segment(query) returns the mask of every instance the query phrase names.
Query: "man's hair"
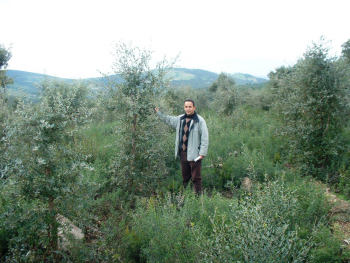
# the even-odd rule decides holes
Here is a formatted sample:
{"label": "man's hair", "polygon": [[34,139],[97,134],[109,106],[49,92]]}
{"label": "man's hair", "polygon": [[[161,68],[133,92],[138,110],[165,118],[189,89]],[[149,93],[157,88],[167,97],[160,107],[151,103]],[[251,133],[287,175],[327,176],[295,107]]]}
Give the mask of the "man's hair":
{"label": "man's hair", "polygon": [[195,102],[191,99],[186,99],[184,103],[188,101],[193,103],[194,108],[195,106]]}

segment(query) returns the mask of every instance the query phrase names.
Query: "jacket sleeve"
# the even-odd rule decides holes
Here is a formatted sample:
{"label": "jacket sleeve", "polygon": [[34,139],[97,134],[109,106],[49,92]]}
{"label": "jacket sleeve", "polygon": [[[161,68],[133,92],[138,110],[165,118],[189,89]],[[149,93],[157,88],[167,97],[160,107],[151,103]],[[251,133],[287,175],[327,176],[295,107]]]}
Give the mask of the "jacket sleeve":
{"label": "jacket sleeve", "polygon": [[201,155],[206,156],[208,151],[209,141],[209,135],[206,123],[204,119],[202,119],[200,123],[201,140],[200,144],[200,148],[199,155]]}
{"label": "jacket sleeve", "polygon": [[174,128],[178,127],[177,126],[177,122],[179,121],[179,116],[175,117],[176,116],[171,116],[161,113],[163,112],[158,111],[156,114],[164,123]]}

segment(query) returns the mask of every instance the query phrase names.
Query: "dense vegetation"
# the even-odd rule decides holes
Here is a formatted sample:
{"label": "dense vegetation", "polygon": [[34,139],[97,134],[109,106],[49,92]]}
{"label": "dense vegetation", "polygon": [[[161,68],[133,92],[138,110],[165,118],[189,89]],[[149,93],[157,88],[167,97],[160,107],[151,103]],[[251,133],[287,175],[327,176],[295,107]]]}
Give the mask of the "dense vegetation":
{"label": "dense vegetation", "polygon": [[[40,100],[34,103],[20,98],[12,98],[2,89],[0,100],[0,261],[9,262],[349,262],[350,249],[342,242],[345,238],[331,215],[332,204],[325,194],[326,186],[337,192],[345,199],[350,199],[349,110],[350,65],[349,52],[350,40],[344,43],[342,57],[329,58],[327,44],[322,40],[308,48],[294,66],[281,67],[270,73],[270,81],[263,86],[239,86],[230,75],[223,73],[207,88],[169,87],[168,73],[175,61],[163,60],[157,64],[157,71],[150,68],[152,52],[120,43],[116,46],[114,73],[124,79],[123,83],[108,76],[100,93],[91,92],[85,82],[64,82],[48,79],[39,84]],[[196,100],[197,112],[206,119],[210,137],[209,153],[204,160],[202,170],[204,193],[197,197],[190,188],[182,189],[180,165],[173,155],[174,132],[158,120],[153,112],[155,106],[172,115],[183,113],[182,103],[187,97]],[[61,231],[60,215],[65,216],[83,231],[84,239],[76,239],[66,230]]]}

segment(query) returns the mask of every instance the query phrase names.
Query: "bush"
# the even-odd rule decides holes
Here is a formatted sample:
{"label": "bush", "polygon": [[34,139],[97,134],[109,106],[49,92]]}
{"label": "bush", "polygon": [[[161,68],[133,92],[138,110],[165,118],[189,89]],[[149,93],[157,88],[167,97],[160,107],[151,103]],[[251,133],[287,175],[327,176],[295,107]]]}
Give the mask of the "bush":
{"label": "bush", "polygon": [[181,205],[183,196],[177,196],[178,200],[177,204],[172,201],[171,195],[169,195],[167,200],[163,202],[154,198],[140,200],[133,218],[132,229],[130,230],[127,228],[125,232],[125,242],[129,244],[126,255],[130,258],[136,259],[139,255],[142,262],[174,262],[175,259],[180,262],[194,262],[197,248],[195,244],[193,236],[190,230],[191,222],[185,217],[177,211],[177,205]]}
{"label": "bush", "polygon": [[317,245],[312,251],[312,257],[313,262],[321,263],[325,262],[330,263],[336,263],[349,262],[350,256],[350,251],[343,247],[341,239],[337,236],[340,234],[336,226],[330,229],[322,224],[319,229],[315,236],[314,240]]}
{"label": "bush", "polygon": [[333,181],[333,177],[337,172],[341,164],[341,156],[348,151],[342,144],[342,133],[346,119],[348,114],[347,99],[341,78],[342,74],[339,73],[333,59],[329,57],[329,50],[322,37],[320,43],[308,48],[301,59],[292,67],[280,67],[276,71],[269,74],[271,87],[274,92],[274,100],[275,110],[284,125],[282,126],[281,132],[289,144],[290,153],[289,157],[290,161],[296,164],[302,174],[309,175],[324,181],[328,180]]}
{"label": "bush", "polygon": [[350,171],[344,169],[340,171],[340,173],[338,187],[342,194],[346,196],[348,198],[350,198]]}
{"label": "bush", "polygon": [[207,157],[204,159],[203,172],[203,187],[210,188],[224,189],[228,181],[232,181],[236,187],[239,187],[243,178],[248,177],[252,180],[263,182],[266,174],[273,175],[285,170],[282,166],[284,155],[279,146],[281,143],[278,139],[274,137],[274,123],[271,119],[269,113],[261,110],[249,109],[243,109],[241,108],[234,111],[231,117],[216,117],[208,116],[207,120],[210,136],[210,150]]}
{"label": "bush", "polygon": [[[301,214],[298,213],[298,207],[297,196],[285,186],[283,182],[268,182],[262,190],[256,191],[252,197],[246,196],[240,200],[230,200],[230,217],[216,213],[211,218],[212,228],[213,230],[210,236],[202,236],[197,240],[203,240],[203,245],[202,260],[206,262],[238,262],[299,262],[306,259],[310,248],[312,244],[308,239],[301,239],[298,235],[299,226],[292,220]],[[310,233],[309,239],[312,237]]]}
{"label": "bush", "polygon": [[[199,197],[189,190],[176,195],[168,193],[165,197],[144,198],[139,200],[130,225],[125,231],[123,240],[127,245],[123,253],[127,258],[144,262],[299,262],[312,259],[312,253],[315,253],[318,244],[314,240],[319,235],[318,228],[323,229],[323,220],[328,218],[324,215],[328,212],[324,197],[318,194],[320,190],[311,183],[305,183],[305,188],[299,191],[295,190],[299,183],[288,184],[283,181],[268,181],[256,188],[253,194],[244,195],[238,199],[234,198],[229,199],[214,191],[211,195],[205,194]],[[315,199],[313,203],[309,201]]]}

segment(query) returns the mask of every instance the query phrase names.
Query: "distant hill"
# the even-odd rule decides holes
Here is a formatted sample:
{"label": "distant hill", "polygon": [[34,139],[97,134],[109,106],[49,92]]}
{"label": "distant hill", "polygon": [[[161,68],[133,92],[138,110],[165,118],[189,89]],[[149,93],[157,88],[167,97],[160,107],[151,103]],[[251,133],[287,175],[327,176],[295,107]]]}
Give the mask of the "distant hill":
{"label": "distant hill", "polygon": [[172,78],[172,85],[177,86],[190,86],[193,88],[202,88],[210,86],[217,78],[219,74],[199,69],[174,68],[173,70],[168,73],[168,76]]}
{"label": "distant hill", "polygon": [[68,82],[73,80],[49,76],[42,74],[29,72],[16,70],[7,70],[7,75],[12,78],[14,78],[14,84],[10,85],[8,85],[8,89],[11,94],[19,95],[20,94],[26,93],[31,97],[35,97],[38,93],[38,89],[36,88],[36,84],[37,84],[44,80],[45,78],[46,77],[50,79],[57,79]]}
{"label": "distant hill", "polygon": [[[38,92],[36,85],[46,78],[70,82],[74,81],[74,79],[68,79],[50,76],[42,74],[23,71],[15,70],[8,70],[7,75],[14,78],[14,84],[8,86],[9,93],[16,95],[26,93],[30,96],[36,97]],[[219,74],[199,69],[175,68],[168,73],[168,77],[172,78],[171,84],[174,86],[190,86],[193,88],[202,88],[210,86],[217,78]],[[235,80],[238,85],[249,85],[263,83],[269,81],[266,79],[260,78],[247,74],[239,73],[230,74]],[[106,77],[100,77],[98,78],[90,78],[80,80],[85,81],[91,84],[96,89],[100,89],[98,88],[107,82]],[[117,77],[119,76],[112,75],[119,83],[123,80]]]}
{"label": "distant hill", "polygon": [[259,84],[267,82],[269,80],[262,78],[256,77],[248,74],[240,73],[235,73],[233,74],[228,74],[231,76],[235,79],[237,85],[244,85]]}

